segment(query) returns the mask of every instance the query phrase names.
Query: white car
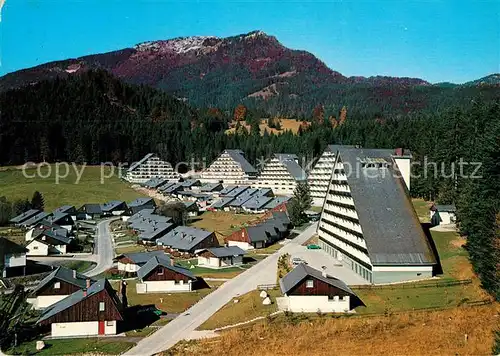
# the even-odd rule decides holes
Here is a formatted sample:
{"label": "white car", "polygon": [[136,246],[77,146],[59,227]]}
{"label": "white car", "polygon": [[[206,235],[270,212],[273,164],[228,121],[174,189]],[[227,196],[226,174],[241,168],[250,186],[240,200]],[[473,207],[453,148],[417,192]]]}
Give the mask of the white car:
{"label": "white car", "polygon": [[292,264],[294,267],[302,263],[306,264],[308,263],[300,258],[296,257],[295,257],[293,258],[292,259]]}

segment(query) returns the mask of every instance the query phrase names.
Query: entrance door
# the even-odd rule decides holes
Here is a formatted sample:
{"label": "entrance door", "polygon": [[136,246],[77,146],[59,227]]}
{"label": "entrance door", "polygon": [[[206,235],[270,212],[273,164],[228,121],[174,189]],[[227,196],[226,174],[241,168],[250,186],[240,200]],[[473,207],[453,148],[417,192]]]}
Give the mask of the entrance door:
{"label": "entrance door", "polygon": [[98,334],[100,335],[104,335],[105,333],[105,321],[99,321],[98,324]]}

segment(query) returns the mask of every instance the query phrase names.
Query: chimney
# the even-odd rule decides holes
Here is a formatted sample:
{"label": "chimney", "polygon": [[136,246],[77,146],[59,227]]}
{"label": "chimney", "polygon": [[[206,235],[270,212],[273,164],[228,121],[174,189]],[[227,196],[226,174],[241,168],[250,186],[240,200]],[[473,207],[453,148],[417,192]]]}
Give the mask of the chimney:
{"label": "chimney", "polygon": [[396,148],[395,151],[395,155],[398,156],[403,156],[403,148]]}
{"label": "chimney", "polygon": [[175,265],[175,261],[171,258],[170,259],[170,265],[173,266]]}
{"label": "chimney", "polygon": [[321,267],[322,269],[322,276],[323,278],[327,278],[326,267],[327,266],[323,266]]}
{"label": "chimney", "polygon": [[90,288],[90,280],[88,277],[86,280],[86,289]]}
{"label": "chimney", "polygon": [[76,270],[73,270],[73,279],[76,279],[77,278],[77,274]]}
{"label": "chimney", "polygon": [[86,297],[87,295],[87,290],[85,289],[83,289],[83,296]]}

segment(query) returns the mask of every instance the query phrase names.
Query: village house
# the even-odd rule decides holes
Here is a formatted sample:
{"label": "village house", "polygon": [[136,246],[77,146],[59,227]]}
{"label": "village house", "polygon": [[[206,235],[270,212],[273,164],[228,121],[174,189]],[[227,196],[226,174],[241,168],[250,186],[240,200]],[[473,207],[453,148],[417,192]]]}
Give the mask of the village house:
{"label": "village house", "polygon": [[65,254],[69,252],[71,248],[72,239],[62,235],[59,235],[55,230],[49,229],[41,230],[39,234],[34,236],[32,240],[26,245],[27,253],[28,256],[44,256],[61,254]]}
{"label": "village house", "polygon": [[[41,281],[30,294],[26,301],[34,306],[32,307],[38,310],[47,308],[60,301],[76,291],[86,288],[86,283],[87,277],[73,270],[60,266],[59,266]],[[92,283],[95,281],[91,280],[89,281]]]}
{"label": "village house", "polygon": [[412,204],[407,188],[410,184],[405,181],[405,173],[399,169],[408,158],[400,152],[395,154],[393,150],[375,149],[339,148],[318,227],[318,245],[326,252],[369,282],[374,284],[398,282],[428,278],[433,276],[437,262],[433,251]]}
{"label": "village house", "polygon": [[198,257],[198,266],[202,267],[213,268],[221,268],[242,265],[243,263],[243,257],[246,253],[246,251],[236,246],[229,247],[224,247],[206,248],[201,250],[196,253]]}
{"label": "village house", "polygon": [[154,177],[141,184],[143,186],[146,188],[153,190],[160,189],[164,186],[171,185],[169,184],[173,184],[177,181],[170,180],[165,178],[156,177]]}
{"label": "village house", "polygon": [[60,226],[52,223],[47,220],[43,220],[37,224],[27,231],[25,235],[25,240],[29,242],[30,241],[36,236],[38,236],[42,231],[51,229],[57,233],[58,235],[62,235],[63,236],[68,237],[69,233],[67,229]]}
{"label": "village house", "polygon": [[136,290],[138,294],[149,293],[176,292],[188,292],[193,290],[193,284],[196,280],[196,277],[187,269],[175,265],[173,260],[166,256],[154,256],[138,270],[137,274],[139,281],[136,285]]}
{"label": "village house", "polygon": [[157,240],[169,232],[173,230],[175,225],[172,223],[154,222],[149,226],[145,230],[141,231],[138,236],[138,240],[144,244],[155,244]]}
{"label": "village house", "polygon": [[456,209],[455,205],[439,205],[433,204],[430,209],[430,218],[432,226],[443,225],[450,225],[456,223]]}
{"label": "village house", "polygon": [[66,337],[83,337],[103,335],[116,335],[119,328],[119,322],[123,320],[122,311],[122,305],[115,291],[106,279],[101,279],[91,285],[88,279],[85,288],[77,291],[68,296],[44,310],[37,323],[42,326],[50,326],[51,332],[51,337],[55,338]]}
{"label": "village house", "polygon": [[185,204],[186,212],[188,217],[195,217],[199,215],[199,208],[196,202],[192,201],[183,201],[184,206]]}
{"label": "village house", "polygon": [[128,208],[128,211],[123,214],[122,219],[127,222],[128,217],[129,217],[137,213],[142,210],[147,209],[153,209],[157,206],[153,198],[148,198],[144,197],[146,198],[138,198],[131,202],[127,204]]}
{"label": "village house", "polygon": [[128,210],[127,204],[123,201],[111,201],[103,204],[101,204],[101,209],[103,217],[104,216],[120,216]]}
{"label": "village house", "polygon": [[236,149],[225,149],[214,162],[201,173],[200,181],[204,183],[220,183],[222,182],[226,184],[250,184],[250,182],[254,181],[257,175],[257,170],[245,159],[243,151]]}
{"label": "village house", "polygon": [[38,223],[48,218],[53,214],[42,211],[19,224],[21,227],[29,229],[30,228],[34,226]]}
{"label": "village house", "polygon": [[78,211],[77,215],[77,219],[82,220],[92,220],[100,218],[103,216],[103,212],[101,208],[101,204],[84,204]]}
{"label": "village house", "polygon": [[75,223],[75,221],[71,215],[67,213],[60,212],[56,212],[49,216],[46,220],[50,223],[56,225],[57,225],[64,228],[70,232],[72,231]]}
{"label": "village house", "polygon": [[19,226],[24,222],[34,216],[40,213],[41,213],[41,211],[37,209],[31,209],[27,211],[11,219],[12,220],[8,221],[16,226]]}
{"label": "village house", "polygon": [[[199,187],[199,191],[201,192],[208,193],[214,193],[222,190],[223,188],[222,184],[218,183],[205,183]],[[194,186],[193,191],[197,189]]]}
{"label": "village house", "polygon": [[2,278],[11,277],[9,276],[25,275],[26,271],[26,248],[11,241],[4,237],[0,237],[0,269],[2,272]]}
{"label": "village house", "polygon": [[167,162],[160,159],[158,155],[154,153],[149,153],[141,159],[130,166],[126,173],[125,180],[126,180],[132,183],[143,183],[149,180],[154,177],[158,177],[170,179],[178,179],[179,175],[174,171],[170,163]]}
{"label": "village house", "polygon": [[58,208],[53,211],[53,215],[60,214],[58,213],[65,214],[69,214],[74,222],[75,221],[77,220],[77,210],[74,206],[66,205],[65,205]]}
{"label": "village house", "polygon": [[178,226],[157,240],[157,245],[169,249],[173,251],[194,254],[196,250],[209,247],[218,247],[219,245],[218,241],[214,233],[200,229],[186,226]]}
{"label": "village house", "polygon": [[304,264],[300,264],[278,281],[284,297],[277,298],[277,305],[280,310],[299,313],[310,313],[314,312],[329,313],[344,313],[349,312],[359,306],[365,305],[356,294],[342,281],[329,275],[324,271],[319,271]]}
{"label": "village house", "polygon": [[143,252],[122,254],[115,257],[113,261],[117,263],[117,267],[118,271],[125,274],[129,274],[135,276],[138,270],[148,261],[152,258],[156,256],[168,256],[163,251],[157,250],[159,251]]}
{"label": "village house", "polygon": [[248,200],[244,202],[241,206],[245,212],[254,213],[262,213],[266,211],[266,205],[270,203],[273,199],[272,197],[264,196],[254,196]]}

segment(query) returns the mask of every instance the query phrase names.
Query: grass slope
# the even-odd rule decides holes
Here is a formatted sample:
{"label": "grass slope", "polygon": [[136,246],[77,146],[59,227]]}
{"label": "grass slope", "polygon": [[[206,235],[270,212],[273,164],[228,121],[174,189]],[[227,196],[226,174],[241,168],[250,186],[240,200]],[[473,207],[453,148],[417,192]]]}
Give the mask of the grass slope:
{"label": "grass slope", "polygon": [[[75,205],[77,208],[86,203],[103,203],[110,200],[122,200],[129,201],[144,195],[142,195],[134,190],[116,176],[104,179],[104,183],[101,185],[101,167],[91,166],[86,166],[79,182],[74,168],[70,166],[68,176],[59,180],[58,184],[56,184],[56,170],[55,165],[51,165],[51,175],[47,167],[41,168],[42,175],[48,175],[46,179],[37,176],[33,178],[27,178],[20,169],[11,169],[0,171],[0,196],[5,196],[10,200],[31,198],[34,192],[38,190],[43,194],[45,201],[45,210],[50,211],[62,205]],[[36,175],[36,169],[26,169],[27,175]],[[64,168],[60,167],[60,174],[64,176]],[[104,172],[107,177],[109,169],[105,167]],[[83,167],[77,167],[79,173]]]}
{"label": "grass slope", "polygon": [[257,220],[262,216],[259,214],[236,214],[228,212],[218,211],[213,212],[208,211],[200,215],[197,221],[191,222],[191,226],[209,231],[217,231],[223,235],[227,235],[237,230],[246,225],[252,221]]}
{"label": "grass slope", "polygon": [[120,341],[116,339],[111,340],[109,339],[88,338],[84,339],[71,339],[49,340],[45,340],[46,348],[38,352],[35,347],[35,341],[26,342],[13,349],[8,350],[8,354],[34,355],[58,355],[81,354],[95,354],[117,355],[126,351],[135,345],[133,342]]}

